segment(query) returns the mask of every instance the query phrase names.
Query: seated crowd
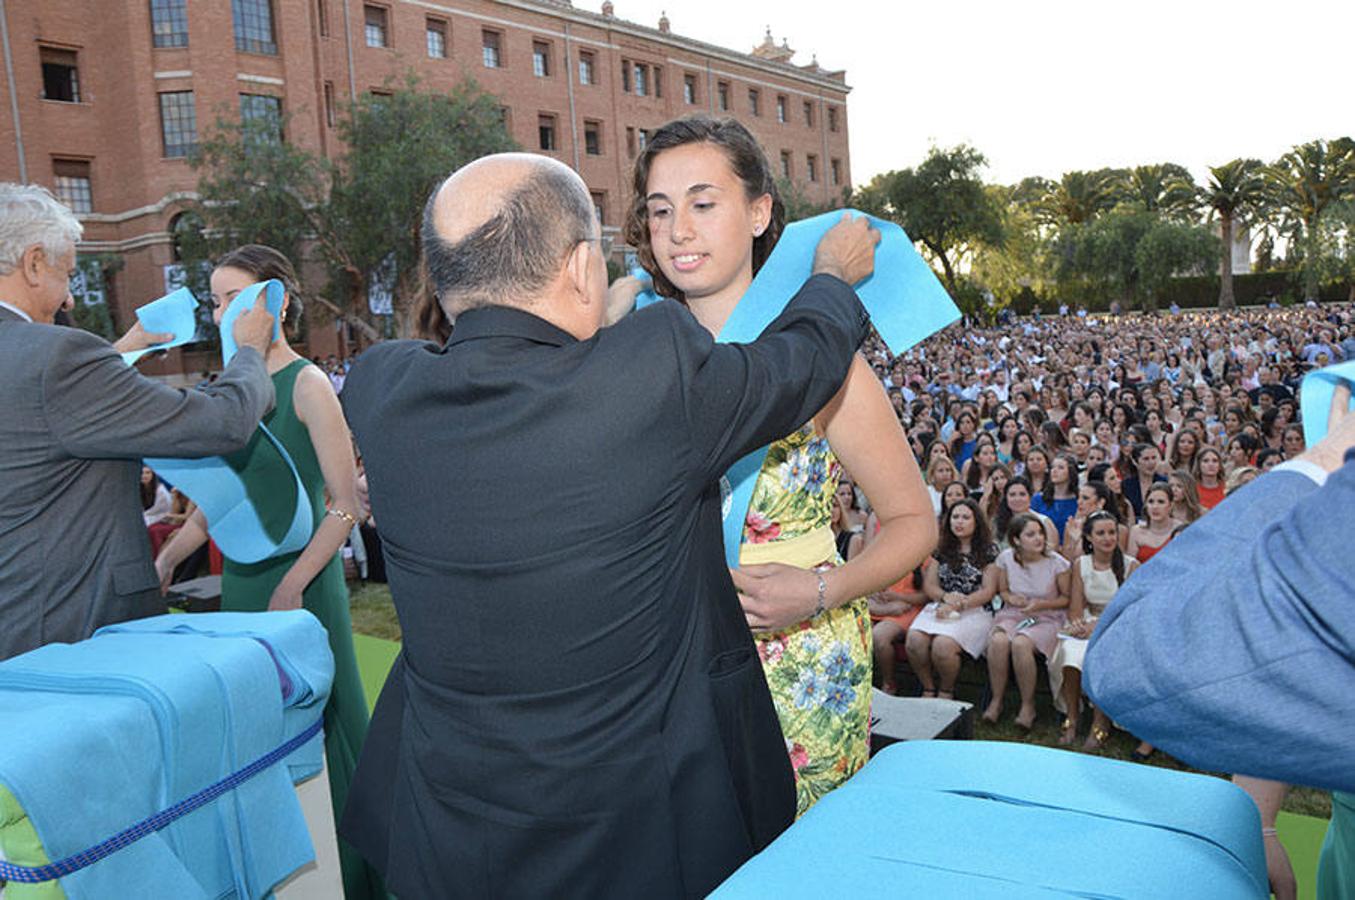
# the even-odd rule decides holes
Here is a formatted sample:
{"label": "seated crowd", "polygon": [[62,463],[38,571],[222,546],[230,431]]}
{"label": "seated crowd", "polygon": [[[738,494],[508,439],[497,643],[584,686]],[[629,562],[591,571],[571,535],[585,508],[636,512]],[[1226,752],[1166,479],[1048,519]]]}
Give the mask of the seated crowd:
{"label": "seated crowd", "polygon": [[[939,520],[939,545],[924,565],[870,600],[874,632],[876,684],[896,694],[896,675],[905,659],[924,696],[953,697],[965,658],[987,669],[985,721],[999,721],[1012,674],[1020,697],[1016,726],[1032,728],[1040,669],[1045,669],[1055,708],[1066,716],[1061,743],[1075,741],[1083,705],[1081,662],[1100,615],[1125,580],[1184,529],[1253,479],[1305,450],[1297,396],[1304,373],[1355,357],[1355,310],[1345,305],[1293,309],[1156,316],[1027,318],[993,328],[952,327],[902,356],[892,358],[880,344],[866,348],[920,462]],[[848,487],[837,494],[839,545],[845,556],[870,543],[874,530],[865,499]],[[1097,750],[1110,737],[1111,723],[1095,709],[1084,747]],[[1144,759],[1153,749],[1143,742],[1134,754]]]}

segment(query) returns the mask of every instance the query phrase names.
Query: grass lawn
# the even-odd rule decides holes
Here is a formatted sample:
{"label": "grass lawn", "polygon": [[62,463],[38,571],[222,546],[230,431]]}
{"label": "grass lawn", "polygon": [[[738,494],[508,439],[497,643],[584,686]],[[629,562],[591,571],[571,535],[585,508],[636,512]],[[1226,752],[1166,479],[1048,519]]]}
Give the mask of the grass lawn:
{"label": "grass lawn", "polygon": [[[351,583],[353,628],[357,634],[390,641],[400,641],[400,630],[387,585]],[[977,720],[975,739],[995,741],[1012,741],[1058,747],[1060,723],[1045,694],[1040,696],[1039,715],[1034,729],[1028,734],[1011,723],[1017,706],[1014,694],[1008,698],[1008,706],[1002,720],[996,726]],[[1328,819],[1331,814],[1330,793],[1310,788],[1293,787],[1283,808],[1286,813]],[[1139,741],[1129,735],[1117,730],[1098,755],[1127,760]],[[359,654],[365,651],[388,666],[394,652],[376,643],[364,642]],[[1173,769],[1194,771],[1158,750],[1147,764]],[[963,675],[957,698],[978,704],[978,691],[974,685],[964,684]],[[367,688],[370,702],[374,702],[381,680],[376,678]],[[1089,718],[1084,714],[1078,745],[1089,727]],[[384,667],[378,673],[384,678]]]}

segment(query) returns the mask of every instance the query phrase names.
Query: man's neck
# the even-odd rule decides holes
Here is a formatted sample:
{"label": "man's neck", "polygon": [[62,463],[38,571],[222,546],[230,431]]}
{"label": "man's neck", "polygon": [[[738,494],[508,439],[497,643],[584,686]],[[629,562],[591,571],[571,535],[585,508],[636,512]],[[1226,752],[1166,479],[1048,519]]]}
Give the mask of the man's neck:
{"label": "man's neck", "polygon": [[0,306],[14,313],[29,322],[33,322],[34,318],[28,311],[14,304],[2,301],[0,301]]}

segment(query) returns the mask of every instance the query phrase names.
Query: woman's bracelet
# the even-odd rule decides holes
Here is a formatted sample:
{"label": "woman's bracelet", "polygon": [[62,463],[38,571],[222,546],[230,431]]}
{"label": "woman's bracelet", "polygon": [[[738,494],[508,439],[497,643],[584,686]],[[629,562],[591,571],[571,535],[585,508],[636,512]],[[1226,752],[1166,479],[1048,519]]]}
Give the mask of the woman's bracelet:
{"label": "woman's bracelet", "polygon": [[346,511],[336,508],[331,508],[327,510],[327,514],[341,519],[347,523],[350,528],[355,527],[359,524],[357,517]]}

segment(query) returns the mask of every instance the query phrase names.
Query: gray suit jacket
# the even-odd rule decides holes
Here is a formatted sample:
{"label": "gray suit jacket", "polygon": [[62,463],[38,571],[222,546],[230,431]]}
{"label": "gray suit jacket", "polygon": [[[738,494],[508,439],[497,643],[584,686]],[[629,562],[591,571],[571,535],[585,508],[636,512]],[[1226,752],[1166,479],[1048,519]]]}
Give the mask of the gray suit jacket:
{"label": "gray suit jacket", "polygon": [[78,329],[30,323],[0,306],[0,661],[50,642],[82,640],[103,625],[163,611],[139,499],[140,458],[148,456],[195,457],[223,454],[242,448],[273,401],[273,388],[260,354],[243,348],[213,387],[205,391],[177,390],[137,374],[104,340]]}

